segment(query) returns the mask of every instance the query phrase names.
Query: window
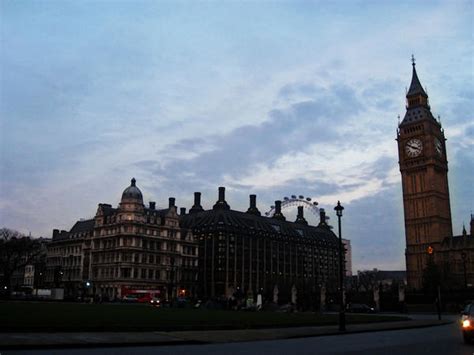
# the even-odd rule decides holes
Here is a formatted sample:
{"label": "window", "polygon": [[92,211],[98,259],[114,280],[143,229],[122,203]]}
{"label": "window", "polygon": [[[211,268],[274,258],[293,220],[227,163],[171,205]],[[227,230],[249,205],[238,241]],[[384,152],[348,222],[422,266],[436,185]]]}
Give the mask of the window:
{"label": "window", "polygon": [[130,278],[131,274],[131,268],[121,268],[121,276],[124,278]]}

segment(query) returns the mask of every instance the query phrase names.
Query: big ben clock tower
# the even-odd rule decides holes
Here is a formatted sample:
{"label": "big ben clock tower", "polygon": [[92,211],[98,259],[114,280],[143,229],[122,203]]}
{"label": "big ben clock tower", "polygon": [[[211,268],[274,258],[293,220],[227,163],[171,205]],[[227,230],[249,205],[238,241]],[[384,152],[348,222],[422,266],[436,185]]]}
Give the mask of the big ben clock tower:
{"label": "big ben clock tower", "polygon": [[423,272],[430,257],[434,257],[436,262],[436,252],[444,238],[452,235],[452,230],[448,181],[448,166],[444,132],[439,121],[434,118],[430,110],[428,96],[419,81],[415,67],[415,61],[412,56],[413,73],[410,87],[406,95],[407,103],[405,117],[399,125],[397,132],[397,137],[399,156],[399,162],[402,181],[406,241],[406,262],[408,287],[414,289],[421,289]]}

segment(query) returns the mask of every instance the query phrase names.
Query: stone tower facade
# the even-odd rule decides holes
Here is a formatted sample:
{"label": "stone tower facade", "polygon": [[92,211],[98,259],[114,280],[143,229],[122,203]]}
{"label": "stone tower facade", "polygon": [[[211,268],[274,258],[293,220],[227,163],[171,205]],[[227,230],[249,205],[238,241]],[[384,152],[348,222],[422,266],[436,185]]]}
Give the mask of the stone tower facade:
{"label": "stone tower facade", "polygon": [[406,113],[397,130],[397,137],[399,156],[399,163],[402,181],[406,244],[406,262],[408,287],[412,289],[420,289],[422,285],[423,270],[432,254],[438,251],[444,238],[452,235],[452,228],[448,182],[448,165],[444,132],[440,122],[434,118],[431,112],[427,94],[419,82],[413,58],[413,70],[411,84],[406,96]]}

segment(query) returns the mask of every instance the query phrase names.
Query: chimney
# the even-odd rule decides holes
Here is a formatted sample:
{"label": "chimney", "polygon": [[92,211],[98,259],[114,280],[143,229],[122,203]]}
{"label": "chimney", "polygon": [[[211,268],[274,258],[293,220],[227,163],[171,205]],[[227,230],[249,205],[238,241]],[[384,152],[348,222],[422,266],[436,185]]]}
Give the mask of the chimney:
{"label": "chimney", "polygon": [[327,226],[326,219],[326,214],[324,209],[322,208],[320,208],[320,221],[318,226]]}
{"label": "chimney", "polygon": [[181,207],[180,210],[180,215],[182,216],[186,215],[186,208],[185,207]]}
{"label": "chimney", "polygon": [[248,213],[260,216],[261,214],[258,209],[256,205],[256,196],[255,194],[251,194],[250,196],[249,194],[250,201],[250,205],[247,211],[247,213]]}
{"label": "chimney", "polygon": [[151,210],[155,210],[156,206],[156,202],[152,201],[150,201],[149,204],[149,209]]}
{"label": "chimney", "polygon": [[175,199],[174,197],[170,197],[169,200],[169,208],[174,207],[175,207]]}
{"label": "chimney", "polygon": [[297,220],[296,218],[295,223],[304,224],[304,225],[308,225],[308,223],[305,219],[304,216],[304,210],[303,212],[304,207],[302,206],[298,206]]}
{"label": "chimney", "polygon": [[229,210],[230,208],[230,207],[225,200],[225,187],[219,187],[218,190],[218,200],[214,206],[213,205],[213,209],[224,209]]}
{"label": "chimney", "polygon": [[58,237],[59,233],[59,230],[57,229],[53,229],[53,234],[52,236],[53,240]]}
{"label": "chimney", "polygon": [[194,204],[190,210],[189,211],[190,214],[198,212],[203,211],[203,209],[201,205],[201,192],[194,192]]}
{"label": "chimney", "polygon": [[278,200],[276,201],[275,202],[275,212],[273,216],[273,218],[281,220],[287,220],[281,212],[281,202],[282,201]]}

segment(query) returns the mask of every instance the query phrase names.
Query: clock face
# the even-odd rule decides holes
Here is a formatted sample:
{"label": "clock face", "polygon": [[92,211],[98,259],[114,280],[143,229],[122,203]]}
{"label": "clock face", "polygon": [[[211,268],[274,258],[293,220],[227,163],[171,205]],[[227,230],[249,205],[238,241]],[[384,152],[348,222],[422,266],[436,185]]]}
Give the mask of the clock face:
{"label": "clock face", "polygon": [[405,151],[406,149],[406,154],[410,157],[416,157],[420,155],[422,151],[423,148],[422,143],[419,139],[410,139],[406,144]]}
{"label": "clock face", "polygon": [[443,148],[442,145],[441,141],[437,138],[435,138],[434,144],[436,152],[440,155],[442,155]]}

